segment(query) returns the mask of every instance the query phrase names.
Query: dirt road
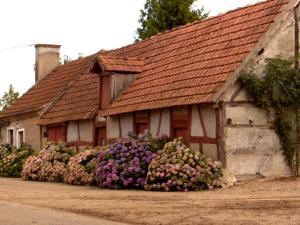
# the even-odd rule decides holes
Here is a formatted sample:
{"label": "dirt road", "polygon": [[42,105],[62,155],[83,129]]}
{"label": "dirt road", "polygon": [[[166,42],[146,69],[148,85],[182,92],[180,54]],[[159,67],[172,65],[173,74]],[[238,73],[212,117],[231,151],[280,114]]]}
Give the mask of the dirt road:
{"label": "dirt road", "polygon": [[[224,225],[245,224],[253,225],[258,224],[270,224],[274,225],[288,224],[286,225],[300,224],[300,179],[292,178],[281,180],[262,180],[249,182],[229,189],[199,192],[181,193],[163,193],[139,191],[120,191],[102,190],[92,187],[79,187],[60,184],[54,184],[35,182],[26,182],[19,179],[8,179],[0,178],[0,201],[24,205],[44,210],[48,209],[55,210],[59,213],[73,213],[103,220],[131,224],[185,224],[203,224],[207,225],[212,224]],[[18,212],[18,216],[27,218],[31,217],[30,210],[24,214],[22,210]],[[55,225],[65,225],[65,223],[58,220]],[[0,206],[0,222],[3,213]],[[32,216],[36,215],[36,210],[32,210]],[[49,223],[38,223],[36,224],[43,225]],[[98,224],[109,224],[104,222]],[[16,224],[19,225],[29,225],[27,224]]]}
{"label": "dirt road", "polygon": [[48,209],[44,208],[29,206],[29,205],[13,203],[9,202],[4,202],[0,201],[0,225],[61,225],[97,225],[101,224],[110,225],[124,225],[126,224],[108,221],[93,217],[85,216],[72,213],[62,212],[55,210]]}

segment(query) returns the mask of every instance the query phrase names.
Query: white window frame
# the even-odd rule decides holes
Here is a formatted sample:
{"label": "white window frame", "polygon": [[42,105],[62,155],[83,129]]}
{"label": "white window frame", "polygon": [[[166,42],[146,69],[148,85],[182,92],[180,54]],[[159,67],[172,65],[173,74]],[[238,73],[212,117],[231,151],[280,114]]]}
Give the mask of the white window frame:
{"label": "white window frame", "polygon": [[[7,144],[12,144],[10,145],[15,146],[15,128],[13,127],[8,127],[7,130]],[[8,131],[13,130],[13,139],[12,137],[13,143],[10,143],[10,132]]]}
{"label": "white window frame", "polygon": [[16,147],[18,148],[22,147],[20,146],[19,133],[22,132],[23,132],[23,143],[25,143],[25,129],[23,128],[21,129],[17,129],[16,136],[17,143]]}

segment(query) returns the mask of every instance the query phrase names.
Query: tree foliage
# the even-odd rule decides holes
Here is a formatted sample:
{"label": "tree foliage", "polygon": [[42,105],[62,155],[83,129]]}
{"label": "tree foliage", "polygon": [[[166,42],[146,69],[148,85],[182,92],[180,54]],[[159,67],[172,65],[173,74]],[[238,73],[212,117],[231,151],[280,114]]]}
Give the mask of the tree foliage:
{"label": "tree foliage", "polygon": [[300,157],[300,70],[294,68],[294,59],[285,59],[278,57],[271,60],[266,67],[265,72],[266,75],[263,81],[259,79],[254,72],[246,73],[240,77],[240,82],[250,93],[259,107],[266,109],[269,111],[275,111],[277,122],[276,121],[277,131],[281,139],[282,146],[285,157],[294,175],[299,175]]}
{"label": "tree foliage", "polygon": [[0,100],[0,110],[4,110],[8,107],[18,98],[19,94],[18,92],[15,92],[13,86],[10,84],[8,92],[5,92],[3,96]]}
{"label": "tree foliage", "polygon": [[73,61],[68,55],[64,55],[62,59],[60,59],[60,64],[63,64],[64,65],[69,63]]}
{"label": "tree foliage", "polygon": [[141,12],[139,22],[141,27],[137,29],[138,40],[143,40],[163,31],[169,30],[188,23],[205,18],[209,15],[205,12],[203,8],[199,9],[193,9],[193,5],[198,0],[146,0],[144,8]]}

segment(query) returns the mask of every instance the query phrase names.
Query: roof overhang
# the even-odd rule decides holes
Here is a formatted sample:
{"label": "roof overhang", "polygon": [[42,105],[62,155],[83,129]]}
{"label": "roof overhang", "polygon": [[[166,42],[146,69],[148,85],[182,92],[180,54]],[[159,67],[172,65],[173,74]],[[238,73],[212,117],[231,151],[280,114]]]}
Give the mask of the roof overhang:
{"label": "roof overhang", "polygon": [[140,59],[136,57],[131,58],[127,57],[122,57],[108,54],[103,51],[100,51],[97,60],[103,72],[107,71],[109,72],[130,73],[139,73],[143,72],[144,66],[144,60]]}

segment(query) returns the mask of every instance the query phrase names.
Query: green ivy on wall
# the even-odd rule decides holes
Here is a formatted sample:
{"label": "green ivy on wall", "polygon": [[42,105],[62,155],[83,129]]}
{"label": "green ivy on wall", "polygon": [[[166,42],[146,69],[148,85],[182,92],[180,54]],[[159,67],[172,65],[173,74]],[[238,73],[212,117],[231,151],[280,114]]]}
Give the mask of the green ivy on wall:
{"label": "green ivy on wall", "polygon": [[265,78],[261,81],[253,71],[247,73],[243,73],[239,79],[243,87],[247,89],[254,99],[257,106],[258,106],[269,111],[269,112],[274,111],[276,116],[276,121],[277,131],[281,139],[282,147],[284,155],[295,177],[299,175],[300,141],[300,70],[294,68],[294,59],[285,59],[280,56],[269,61],[265,69]]}

